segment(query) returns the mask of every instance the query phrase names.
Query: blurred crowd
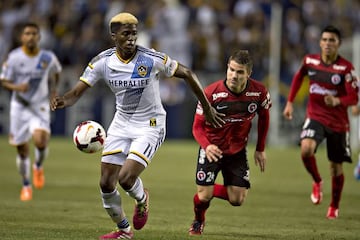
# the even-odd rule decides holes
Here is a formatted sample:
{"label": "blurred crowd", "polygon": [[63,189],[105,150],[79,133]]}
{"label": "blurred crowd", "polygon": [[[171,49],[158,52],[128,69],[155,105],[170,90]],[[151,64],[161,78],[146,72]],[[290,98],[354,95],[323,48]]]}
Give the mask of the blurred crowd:
{"label": "blurred crowd", "polygon": [[[38,23],[41,28],[41,47],[54,51],[64,67],[60,89],[62,93],[72,86],[91,59],[101,51],[113,46],[109,33],[108,24],[111,17],[122,11],[131,12],[139,18],[138,44],[154,48],[165,53],[196,71],[204,85],[224,77],[226,68],[227,58],[234,49],[248,49],[254,58],[253,78],[267,83],[269,72],[271,20],[273,3],[282,7],[281,35],[277,37],[281,40],[280,101],[284,102],[292,76],[299,66],[304,54],[319,51],[318,47],[320,32],[325,25],[332,24],[341,29],[344,40],[351,39],[355,32],[360,32],[360,0],[150,0],[1,0],[0,5],[0,64],[4,61],[8,52],[18,45],[19,26],[22,22],[31,21]],[[183,81],[162,81],[160,86],[164,105],[168,113],[168,136],[182,137],[191,135],[191,128],[193,113],[188,107],[196,104]],[[86,102],[87,104],[72,108],[74,113],[56,112],[53,132],[61,134],[72,131],[72,127],[79,119],[75,117],[92,111],[94,115],[87,118],[106,122],[104,111],[114,111],[109,106],[107,97],[113,95],[105,94],[108,89],[102,85]],[[5,114],[8,102],[0,88],[0,95],[4,102],[0,107],[0,114]],[[302,116],[290,126],[281,123],[282,128],[298,126],[302,123]],[[8,123],[2,115],[0,123],[0,134]],[[89,106],[90,100],[94,100],[96,104]],[[304,103],[305,95],[299,103]]]}
{"label": "blurred crowd", "polygon": [[17,45],[17,28],[19,23],[30,20],[40,24],[42,37],[41,44],[44,48],[52,49],[65,67],[69,65],[83,68],[91,58],[101,51],[113,45],[109,38],[108,25],[109,19],[118,12],[127,11],[137,16],[140,21],[138,43],[164,52],[197,71],[220,72],[225,70],[227,58],[232,50],[236,48],[250,49],[255,61],[253,76],[261,80],[268,74],[271,4],[278,3],[283,7],[282,58],[282,79],[287,82],[298,66],[302,56],[307,52],[318,52],[318,39],[321,28],[328,24],[333,24],[341,29],[344,38],[350,37],[355,32],[360,30],[360,1],[356,0],[224,0],[105,0],[15,0],[11,1],[0,1],[0,62],[4,60],[7,52]]}

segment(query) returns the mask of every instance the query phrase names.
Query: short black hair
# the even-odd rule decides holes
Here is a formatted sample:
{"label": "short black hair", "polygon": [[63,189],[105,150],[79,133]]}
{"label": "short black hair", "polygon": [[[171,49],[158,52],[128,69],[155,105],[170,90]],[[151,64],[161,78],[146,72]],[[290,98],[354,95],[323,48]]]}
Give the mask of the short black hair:
{"label": "short black hair", "polygon": [[113,22],[115,23],[110,23],[110,33],[116,33],[118,30],[119,32],[119,30],[123,24],[118,22]]}
{"label": "short black hair", "polygon": [[322,35],[324,32],[328,32],[336,34],[340,42],[341,42],[341,33],[339,29],[332,25],[327,25],[329,26],[324,27],[322,31],[321,32]]}
{"label": "short black hair", "polygon": [[33,22],[26,22],[22,24],[22,27],[23,29],[27,27],[33,27],[39,29],[39,25],[37,23]]}
{"label": "short black hair", "polygon": [[239,64],[246,65],[247,68],[250,73],[252,70],[253,65],[253,61],[250,55],[248,50],[237,50],[230,56],[229,61],[233,60]]}

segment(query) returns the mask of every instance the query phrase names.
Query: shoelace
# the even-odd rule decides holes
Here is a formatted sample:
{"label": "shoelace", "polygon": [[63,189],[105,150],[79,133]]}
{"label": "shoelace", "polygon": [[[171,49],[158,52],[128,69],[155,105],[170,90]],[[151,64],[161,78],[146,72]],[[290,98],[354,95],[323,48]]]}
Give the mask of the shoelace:
{"label": "shoelace", "polygon": [[193,225],[192,226],[192,230],[195,231],[201,231],[201,226],[202,226],[201,222],[196,221],[196,223],[195,221]]}
{"label": "shoelace", "polygon": [[141,203],[137,205],[137,215],[144,216],[146,212],[147,208],[147,206],[146,202],[142,203]]}

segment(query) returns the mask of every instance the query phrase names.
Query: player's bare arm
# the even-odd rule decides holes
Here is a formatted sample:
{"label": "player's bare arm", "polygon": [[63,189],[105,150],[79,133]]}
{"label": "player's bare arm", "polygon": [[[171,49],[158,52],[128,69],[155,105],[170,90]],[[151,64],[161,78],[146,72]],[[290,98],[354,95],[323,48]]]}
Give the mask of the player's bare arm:
{"label": "player's bare arm", "polygon": [[213,144],[211,144],[206,147],[205,152],[206,156],[210,163],[211,162],[216,162],[220,159],[222,158],[222,151],[218,148],[219,147]]}
{"label": "player's bare arm", "polygon": [[266,157],[265,151],[255,151],[254,156],[255,161],[255,165],[260,167],[260,171],[263,172],[265,171]]}
{"label": "player's bare arm", "polygon": [[77,101],[82,95],[89,87],[85,82],[79,81],[71,90],[67,92],[62,96],[56,96],[52,98],[50,102],[50,106],[52,111],[70,106],[71,106],[77,102]]}
{"label": "player's bare arm", "polygon": [[190,86],[193,91],[202,105],[204,112],[205,117],[208,123],[209,122],[212,126],[216,127],[220,127],[225,124],[224,120],[221,118],[225,115],[220,113],[219,113],[211,106],[204,93],[201,86],[200,82],[194,72],[192,71],[188,68],[179,63],[179,65],[174,75],[176,77],[185,79],[185,80]]}
{"label": "player's bare arm", "polygon": [[60,75],[59,73],[55,73],[50,77],[49,78],[49,95],[50,99],[51,99],[57,95],[58,84],[59,84],[60,79]]}
{"label": "player's bare arm", "polygon": [[29,84],[27,83],[15,84],[5,80],[1,80],[1,85],[6,89],[13,91],[21,92],[25,92],[29,90]]}
{"label": "player's bare arm", "polygon": [[293,114],[293,106],[292,102],[289,102],[289,100],[286,104],[285,109],[284,107],[283,115],[286,119],[291,120],[292,120]]}

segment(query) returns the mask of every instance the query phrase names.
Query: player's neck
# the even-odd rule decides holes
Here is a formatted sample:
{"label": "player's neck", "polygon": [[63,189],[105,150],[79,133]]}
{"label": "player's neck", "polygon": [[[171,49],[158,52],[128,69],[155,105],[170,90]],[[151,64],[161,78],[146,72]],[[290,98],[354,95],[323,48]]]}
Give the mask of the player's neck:
{"label": "player's neck", "polygon": [[32,48],[27,48],[26,46],[22,46],[22,49],[25,53],[26,54],[30,56],[34,56],[38,54],[40,50],[38,47]]}
{"label": "player's neck", "polygon": [[136,49],[133,53],[129,54],[127,54],[121,53],[118,49],[116,52],[117,57],[122,61],[122,62],[127,63],[132,60],[136,53]]}
{"label": "player's neck", "polygon": [[338,56],[338,54],[335,54],[331,55],[322,55],[321,57],[322,61],[326,64],[331,64],[336,61],[336,60]]}

